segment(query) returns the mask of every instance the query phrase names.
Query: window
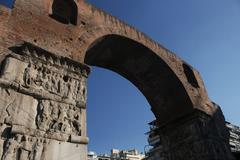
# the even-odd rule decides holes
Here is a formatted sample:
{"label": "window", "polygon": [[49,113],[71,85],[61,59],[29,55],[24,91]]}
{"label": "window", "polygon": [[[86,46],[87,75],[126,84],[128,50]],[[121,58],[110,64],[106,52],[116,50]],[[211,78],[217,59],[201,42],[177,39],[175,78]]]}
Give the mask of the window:
{"label": "window", "polygon": [[193,71],[190,67],[189,65],[185,64],[183,64],[184,72],[186,76],[189,83],[194,87],[199,88],[199,86],[196,78]]}
{"label": "window", "polygon": [[52,18],[62,23],[66,24],[70,24],[77,25],[78,8],[77,7],[76,2],[75,4],[74,0],[55,0],[53,1],[52,10],[52,15],[50,15]]}

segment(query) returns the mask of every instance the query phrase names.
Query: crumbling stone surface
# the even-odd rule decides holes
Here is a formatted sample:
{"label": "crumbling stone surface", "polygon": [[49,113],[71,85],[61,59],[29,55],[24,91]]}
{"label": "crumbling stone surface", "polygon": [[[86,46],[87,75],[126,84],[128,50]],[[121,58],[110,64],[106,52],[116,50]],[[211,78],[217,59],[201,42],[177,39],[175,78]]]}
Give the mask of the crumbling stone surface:
{"label": "crumbling stone surface", "polygon": [[12,124],[19,125],[20,125],[35,129],[36,127],[35,122],[35,118],[37,114],[37,104],[38,104],[37,100],[29,96],[21,94],[11,90],[2,88],[0,90],[0,98],[1,102],[0,107],[0,123],[4,123],[14,125]]}
{"label": "crumbling stone surface", "polygon": [[[159,134],[164,137],[164,153],[168,160],[191,160],[195,159],[228,160],[232,159],[228,144],[228,138],[223,115],[219,113],[219,108],[209,99],[199,72],[170,51],[127,24],[87,3],[83,0],[16,0],[13,9],[8,9],[0,5],[0,107],[0,158],[6,160],[86,160],[87,156],[86,103],[86,88],[87,78],[90,72],[89,65],[102,67],[113,71],[121,75],[130,81],[141,91],[148,101],[152,110],[164,132]],[[195,113],[199,116],[192,117]]]}
{"label": "crumbling stone surface", "polygon": [[191,115],[187,115],[181,119],[177,121],[162,127],[159,129],[159,133],[161,141],[162,147],[163,147],[159,154],[162,160],[196,160],[194,159],[201,160],[201,159],[208,160],[234,160],[234,157],[232,156],[228,142],[229,138],[229,133],[227,129],[222,125],[225,121],[222,114],[221,109],[217,106],[217,111],[213,117],[207,115],[201,111],[197,111]]}
{"label": "crumbling stone surface", "polygon": [[81,136],[81,110],[71,105],[61,103],[57,103],[53,101],[45,100],[46,101],[42,101],[39,103],[39,107],[38,109],[39,113],[37,117],[37,125],[38,129],[39,129],[46,132],[46,131],[50,131],[52,130],[56,132],[59,132],[67,134],[72,134]]}
{"label": "crumbling stone surface", "polygon": [[80,160],[86,159],[87,155],[87,147],[88,139],[86,135],[86,81],[89,71],[88,67],[63,57],[56,56],[28,43],[23,44],[10,48],[8,54],[2,62],[1,66],[0,83],[0,131],[1,135],[0,142],[0,155],[1,159],[6,160],[65,160],[65,159]]}
{"label": "crumbling stone surface", "polygon": [[30,136],[16,135],[16,136],[10,139],[8,139],[3,145],[3,140],[0,141],[0,146],[4,146],[4,150],[0,150],[0,153],[3,153],[1,159],[4,160],[18,160],[16,159],[25,160],[64,160],[68,159],[70,160],[85,159],[86,156],[88,156],[84,154],[87,153],[86,147],[77,144],[71,143],[61,142],[53,140],[34,137]]}

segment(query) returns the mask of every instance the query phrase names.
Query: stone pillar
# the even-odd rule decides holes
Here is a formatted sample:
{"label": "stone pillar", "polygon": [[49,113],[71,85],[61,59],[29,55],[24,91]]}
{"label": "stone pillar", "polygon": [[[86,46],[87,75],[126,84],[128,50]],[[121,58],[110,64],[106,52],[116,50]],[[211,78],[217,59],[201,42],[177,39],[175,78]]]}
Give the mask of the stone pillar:
{"label": "stone pillar", "polygon": [[230,150],[229,141],[229,133],[225,125],[225,120],[220,108],[218,106],[216,112],[214,116],[210,116],[202,112],[197,110],[193,113],[179,119],[169,124],[167,124],[159,128],[158,132],[161,138],[162,147],[163,149],[159,153],[162,158],[161,160],[234,160]]}
{"label": "stone pillar", "polygon": [[0,145],[0,156],[2,160],[87,160],[87,147],[88,139],[86,135],[86,81],[89,71],[89,67],[71,60],[65,57],[57,56],[44,50],[25,42],[23,45],[11,48],[1,65],[0,86],[0,130],[1,134]]}

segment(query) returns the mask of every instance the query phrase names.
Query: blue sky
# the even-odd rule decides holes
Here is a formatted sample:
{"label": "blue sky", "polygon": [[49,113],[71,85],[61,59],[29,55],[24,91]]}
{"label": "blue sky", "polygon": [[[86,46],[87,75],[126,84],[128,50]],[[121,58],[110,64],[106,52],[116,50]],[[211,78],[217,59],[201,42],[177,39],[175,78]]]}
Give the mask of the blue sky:
{"label": "blue sky", "polygon": [[0,0],[0,4],[10,7],[12,6],[14,0]]}
{"label": "blue sky", "polygon": [[[89,0],[89,2],[106,11],[144,32],[152,38],[174,52],[197,69],[201,74],[211,99],[220,105],[227,120],[235,124],[240,125],[240,84],[240,19],[240,0],[234,0],[160,0]],[[148,128],[146,124],[154,118],[149,109],[149,105],[142,94],[129,82],[115,73],[101,68],[94,68],[89,78],[88,83],[88,134],[90,138],[89,149],[102,153],[108,152],[112,148],[128,149],[129,148],[136,148],[142,151],[145,144],[147,144],[144,134]],[[7,0],[0,0],[0,2],[7,2]]]}

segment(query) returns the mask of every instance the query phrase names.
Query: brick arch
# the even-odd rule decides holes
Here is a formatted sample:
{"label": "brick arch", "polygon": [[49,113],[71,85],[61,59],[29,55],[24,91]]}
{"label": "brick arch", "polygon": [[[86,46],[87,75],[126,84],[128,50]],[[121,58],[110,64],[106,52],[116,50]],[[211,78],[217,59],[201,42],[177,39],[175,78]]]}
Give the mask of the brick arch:
{"label": "brick arch", "polygon": [[160,122],[165,123],[163,122],[171,121],[184,115],[193,112],[193,105],[190,98],[183,85],[179,79],[170,67],[158,56],[152,51],[148,48],[137,42],[128,38],[117,35],[107,35],[96,40],[89,48],[86,54],[85,59],[85,63],[92,66],[97,66],[105,68],[113,71],[121,75],[130,81],[141,91],[148,101],[151,106],[151,109]]}
{"label": "brick arch", "polygon": [[[151,109],[160,122],[165,122],[173,120],[190,112],[197,108],[209,114],[213,113],[215,109],[208,100],[208,97],[204,85],[200,76],[192,67],[172,53],[149,39],[139,32],[139,33],[133,28],[124,29],[122,30],[118,27],[96,27],[82,35],[81,38],[84,45],[80,48],[86,53],[84,57],[86,63],[90,65],[103,67],[114,71],[125,77],[138,87],[148,100],[152,108]],[[148,84],[144,78],[148,74],[152,74],[150,81],[154,81],[156,84]],[[120,57],[118,62],[119,50],[125,54],[124,60]],[[140,66],[137,67],[131,66],[127,67],[127,61],[131,62],[132,65],[136,64]],[[108,54],[112,56],[110,59],[101,58]],[[141,60],[133,62],[133,56],[137,59],[141,56]],[[140,69],[143,71],[141,75],[137,75]],[[132,29],[138,36],[133,35]],[[88,48],[84,49],[82,47],[84,46],[88,46]],[[162,71],[166,75],[161,77],[162,73]],[[149,67],[149,70],[143,70]],[[89,36],[90,33],[93,36]],[[130,49],[131,46],[134,49]],[[140,51],[140,54],[136,54]],[[110,62],[106,62],[107,59]],[[150,64],[153,62],[154,60],[154,64]],[[194,83],[192,83],[194,79]]]}
{"label": "brick arch", "polygon": [[[188,103],[186,110],[191,111],[191,109],[198,109],[210,115],[214,113],[215,109],[208,97],[203,81],[199,73],[192,67],[181,59],[175,54],[169,50],[165,48],[150,38],[143,33],[112,16],[84,2],[79,2],[78,5],[79,11],[85,11],[84,15],[80,13],[79,16],[79,27],[84,28],[77,36],[78,42],[76,49],[78,53],[70,54],[71,58],[84,62],[85,54],[88,53],[89,49],[94,44],[104,37],[106,37],[110,35],[114,35],[120,37],[133,41],[137,43],[143,47],[145,47],[157,57],[161,59],[170,69],[171,71],[177,78],[185,91]],[[161,107],[153,107],[152,109],[158,110]],[[183,106],[182,111],[183,113],[187,112]],[[160,111],[155,111],[158,112],[155,116],[160,115]],[[175,106],[177,111],[179,106]],[[168,110],[169,115],[172,111]],[[180,114],[176,116],[182,116]],[[156,106],[157,104],[153,105]]]}
{"label": "brick arch", "polygon": [[[49,9],[52,5],[53,0],[46,0],[38,1],[30,0],[31,5],[36,7],[29,8],[21,0],[17,0],[15,7],[12,11],[13,15],[10,17],[8,30],[10,27],[13,33],[17,35],[14,43],[23,40],[29,42],[58,55],[69,57],[78,62],[83,63],[85,58],[85,55],[91,45],[103,37],[110,35],[116,35],[133,41],[149,49],[154,55],[162,60],[171,70],[178,79],[189,98],[189,103],[192,103],[191,108],[200,110],[210,115],[214,112],[214,107],[209,99],[201,77],[197,71],[177,56],[177,55],[160,45],[144,34],[114,17],[96,8],[95,7],[80,0],[75,2],[78,8],[78,18],[77,16],[78,23],[76,26],[72,25],[62,24],[57,22],[49,16],[50,12]],[[31,15],[31,23],[29,26],[29,20],[21,21],[27,16]],[[18,9],[24,9],[24,11],[19,14],[15,14]]]}

